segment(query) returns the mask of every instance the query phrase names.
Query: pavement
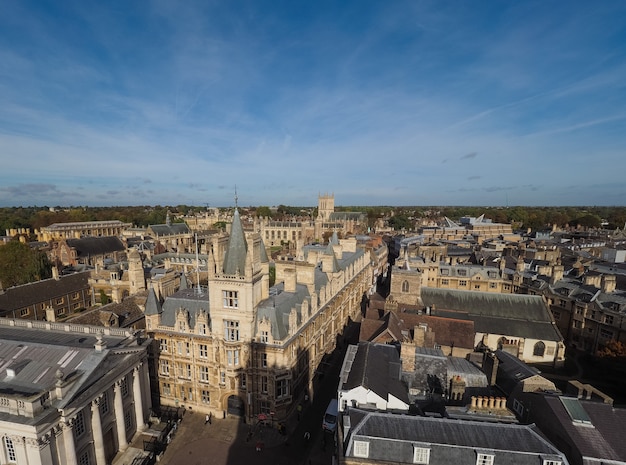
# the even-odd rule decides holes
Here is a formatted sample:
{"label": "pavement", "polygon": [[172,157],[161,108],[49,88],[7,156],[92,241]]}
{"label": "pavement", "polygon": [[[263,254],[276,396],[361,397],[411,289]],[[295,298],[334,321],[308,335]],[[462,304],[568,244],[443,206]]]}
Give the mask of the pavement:
{"label": "pavement", "polygon": [[284,465],[300,464],[305,465],[332,465],[333,442],[331,436],[327,435],[326,447],[323,447],[324,433],[320,430],[311,434],[310,440],[305,440],[304,427],[307,411],[305,407],[301,415],[301,422],[294,416],[286,424],[288,434],[281,434],[277,426],[277,422],[272,423],[250,425],[235,416],[224,419],[213,419],[210,424],[206,424],[204,415],[187,412],[182,420],[174,437],[158,463],[166,465],[235,465],[251,463],[259,464]]}

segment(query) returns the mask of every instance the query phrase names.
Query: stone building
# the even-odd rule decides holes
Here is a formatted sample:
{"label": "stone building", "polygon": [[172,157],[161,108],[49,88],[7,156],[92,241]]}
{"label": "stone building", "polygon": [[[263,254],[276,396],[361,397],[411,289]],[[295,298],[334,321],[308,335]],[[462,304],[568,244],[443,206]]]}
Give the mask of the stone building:
{"label": "stone building", "polygon": [[89,284],[89,271],[62,276],[59,275],[57,269],[53,266],[53,278],[0,290],[0,317],[27,319],[31,320],[60,319],[84,309],[91,307],[92,303],[92,296]]}
{"label": "stone building", "polygon": [[0,434],[2,441],[0,452],[0,463],[39,465],[108,465],[128,446],[134,435],[144,430],[151,406],[147,359],[147,351],[150,341],[138,339],[133,332],[119,329],[5,319],[0,319],[0,354],[6,374],[0,382]]}
{"label": "stone building", "polygon": [[50,242],[54,240],[67,239],[86,237],[115,236],[121,236],[124,230],[132,226],[130,223],[124,223],[118,220],[109,220],[107,221],[75,222],[61,223],[56,223],[35,231],[38,241]]}
{"label": "stone building", "polygon": [[236,209],[230,235],[215,236],[209,248],[208,265],[208,288],[183,289],[165,299],[162,305],[151,290],[146,305],[146,328],[160,346],[157,362],[161,404],[172,406],[184,406],[193,410],[220,415],[228,414],[247,417],[274,412],[276,418],[283,418],[305,393],[314,397],[324,358],[335,349],[337,336],[348,322],[359,314],[362,296],[371,289],[370,255],[356,247],[355,240],[328,246],[325,255],[312,257],[310,261],[281,261],[276,263],[276,286],[269,287],[269,262],[261,235],[254,232],[245,232]]}

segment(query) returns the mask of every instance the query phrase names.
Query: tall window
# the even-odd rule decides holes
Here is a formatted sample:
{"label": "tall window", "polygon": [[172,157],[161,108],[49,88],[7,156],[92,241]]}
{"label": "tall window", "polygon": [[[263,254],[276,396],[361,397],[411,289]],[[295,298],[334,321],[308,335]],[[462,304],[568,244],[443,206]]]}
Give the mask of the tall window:
{"label": "tall window", "polygon": [[99,406],[101,415],[103,416],[107,414],[109,412],[109,408],[108,393],[104,392],[101,399]]}
{"label": "tall window", "polygon": [[225,340],[230,341],[239,341],[239,322],[230,320],[224,320],[224,336]]}
{"label": "tall window", "polygon": [[406,292],[405,293],[409,292],[409,282],[406,280],[402,282],[402,292]]}
{"label": "tall window", "polygon": [[209,368],[205,366],[201,366],[200,369],[200,381],[204,382],[208,382],[209,380]]}
{"label": "tall window", "polygon": [[210,402],[210,394],[208,390],[202,390],[202,403],[209,404]]}
{"label": "tall window", "polygon": [[247,378],[245,373],[242,373],[240,377],[240,385],[241,389],[246,389],[247,387]]}
{"label": "tall window", "polygon": [[91,465],[90,459],[89,456],[89,451],[86,451],[82,453],[78,459],[78,465]]}
{"label": "tall window", "polygon": [[164,375],[169,375],[169,362],[170,361],[161,359],[159,362],[160,366],[160,373]]}
{"label": "tall window", "polygon": [[229,366],[238,366],[239,364],[239,351],[240,350],[237,349],[233,350],[227,350],[227,362]]}
{"label": "tall window", "polygon": [[261,379],[261,392],[263,393],[267,393],[268,391],[268,380],[267,376],[262,376]]}
{"label": "tall window", "polygon": [[220,384],[226,384],[226,374],[223,370],[221,373],[220,371]]}
{"label": "tall window", "polygon": [[204,359],[208,358],[208,345],[206,344],[199,344],[199,357]]}
{"label": "tall window", "polygon": [[128,385],[128,381],[126,375],[121,381],[121,391],[123,396],[125,397],[127,396],[129,392]]}
{"label": "tall window", "polygon": [[76,438],[78,438],[82,436],[85,432],[86,431],[83,411],[82,410],[76,415],[74,423],[74,434]]}
{"label": "tall window", "polygon": [[276,390],[275,397],[278,399],[285,397],[289,395],[289,387],[288,380],[286,379],[281,379],[283,380],[278,380],[276,383]]}
{"label": "tall window", "polygon": [[268,364],[267,359],[267,355],[266,353],[262,353],[261,356],[261,367],[267,367]]}
{"label": "tall window", "polygon": [[168,352],[168,343],[167,339],[161,339],[159,340],[160,344],[160,351],[163,352]]}
{"label": "tall window", "polygon": [[261,331],[261,342],[263,343],[267,343],[269,340],[269,332],[267,331]]}
{"label": "tall window", "polygon": [[223,304],[224,308],[238,308],[238,291],[229,291],[225,290],[222,292],[223,296]]}
{"label": "tall window", "polygon": [[5,451],[7,458],[9,462],[17,462],[15,448],[13,443],[11,439],[8,436],[4,436],[3,439]]}

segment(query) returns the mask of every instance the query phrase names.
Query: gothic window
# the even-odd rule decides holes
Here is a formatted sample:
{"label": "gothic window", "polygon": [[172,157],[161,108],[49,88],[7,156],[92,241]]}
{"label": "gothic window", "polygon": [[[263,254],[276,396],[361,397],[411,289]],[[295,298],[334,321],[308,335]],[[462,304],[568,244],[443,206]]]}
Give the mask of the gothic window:
{"label": "gothic window", "polygon": [[409,291],[409,283],[406,279],[402,284],[402,292],[408,293]]}
{"label": "gothic window", "polygon": [[543,357],[545,352],[545,344],[541,340],[534,345],[533,354],[534,356]]}

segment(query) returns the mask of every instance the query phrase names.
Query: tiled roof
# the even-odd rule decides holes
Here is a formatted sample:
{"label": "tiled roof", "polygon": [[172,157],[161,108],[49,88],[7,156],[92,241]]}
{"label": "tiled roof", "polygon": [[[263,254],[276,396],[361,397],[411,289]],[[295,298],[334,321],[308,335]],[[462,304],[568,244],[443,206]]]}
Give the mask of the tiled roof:
{"label": "tiled roof", "polygon": [[66,241],[69,247],[76,249],[78,257],[85,257],[97,255],[102,255],[114,252],[120,252],[125,250],[125,246],[119,238],[115,236],[103,236],[101,237],[87,237],[76,239],[67,239]]}
{"label": "tiled roof", "polygon": [[50,300],[89,288],[88,282],[89,272],[81,272],[63,276],[60,276],[58,280],[52,278],[11,288],[5,289],[3,294],[0,294],[0,313],[5,312],[9,312],[42,302]]}

